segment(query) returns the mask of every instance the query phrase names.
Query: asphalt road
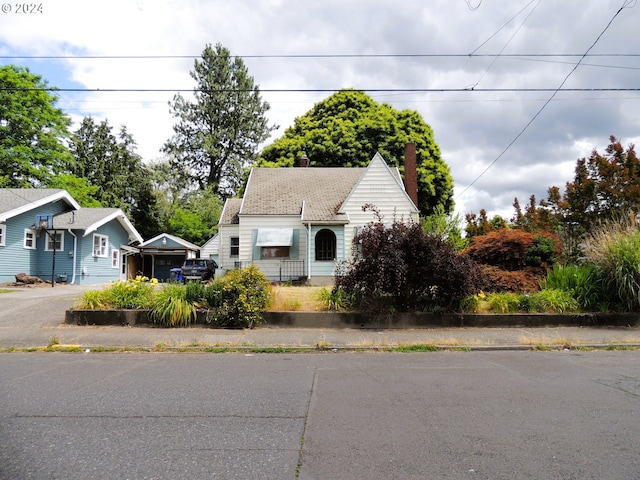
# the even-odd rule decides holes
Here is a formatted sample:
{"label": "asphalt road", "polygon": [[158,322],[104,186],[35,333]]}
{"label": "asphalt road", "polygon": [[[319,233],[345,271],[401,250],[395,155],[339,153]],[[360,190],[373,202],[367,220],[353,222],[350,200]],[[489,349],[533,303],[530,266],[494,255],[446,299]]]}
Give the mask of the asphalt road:
{"label": "asphalt road", "polygon": [[440,479],[625,479],[640,478],[640,351],[560,352],[498,352],[267,354],[114,354],[16,353],[0,354],[0,479]]}

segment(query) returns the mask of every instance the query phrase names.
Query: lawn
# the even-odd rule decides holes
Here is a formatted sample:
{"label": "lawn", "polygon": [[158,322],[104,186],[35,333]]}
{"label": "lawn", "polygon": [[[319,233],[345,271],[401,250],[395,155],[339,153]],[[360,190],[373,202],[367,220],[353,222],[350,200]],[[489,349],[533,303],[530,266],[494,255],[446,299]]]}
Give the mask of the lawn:
{"label": "lawn", "polygon": [[274,299],[274,304],[268,309],[271,311],[318,311],[325,310],[323,303],[320,299],[320,293],[323,288],[330,289],[331,287],[290,286],[283,286],[280,285],[271,287]]}

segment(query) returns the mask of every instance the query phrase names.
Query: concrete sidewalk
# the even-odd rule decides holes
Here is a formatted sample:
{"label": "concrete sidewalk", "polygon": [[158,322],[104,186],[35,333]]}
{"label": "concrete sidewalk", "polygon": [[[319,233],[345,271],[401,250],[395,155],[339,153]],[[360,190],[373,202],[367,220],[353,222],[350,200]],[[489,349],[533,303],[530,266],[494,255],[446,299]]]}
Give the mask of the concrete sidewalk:
{"label": "concrete sidewalk", "polygon": [[96,286],[59,285],[55,287],[25,288],[0,295],[0,348],[24,348],[46,346],[54,340],[62,344],[79,345],[83,348],[106,347],[132,347],[153,348],[161,345],[165,347],[205,346],[218,347],[278,347],[308,349],[376,349],[409,345],[433,345],[445,348],[496,349],[528,349],[546,346],[553,348],[606,347],[611,345],[624,346],[640,346],[640,327],[613,327],[501,328],[422,328],[395,330],[306,328],[261,327],[250,330],[227,330],[195,327],[172,329],[118,326],[78,326],[64,324],[64,314],[83,292]]}

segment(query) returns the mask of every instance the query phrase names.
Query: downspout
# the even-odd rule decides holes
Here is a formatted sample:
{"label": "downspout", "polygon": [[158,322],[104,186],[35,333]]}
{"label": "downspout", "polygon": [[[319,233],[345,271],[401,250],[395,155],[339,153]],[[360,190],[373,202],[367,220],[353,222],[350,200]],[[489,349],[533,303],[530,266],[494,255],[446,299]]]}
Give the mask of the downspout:
{"label": "downspout", "polygon": [[[307,256],[306,254],[307,260],[307,280],[311,279],[311,223],[309,220],[307,223],[307,235],[306,250]],[[306,204],[304,200],[302,203],[301,216],[301,220],[304,225],[305,210]]]}
{"label": "downspout", "polygon": [[306,278],[311,279],[311,227],[311,222],[308,222],[307,225],[308,238],[307,239],[307,262],[308,274]]}
{"label": "downspout", "polygon": [[75,284],[76,273],[77,259],[77,236],[73,233],[71,229],[68,229],[69,234],[74,238],[73,255],[73,259],[72,263],[73,265],[72,269],[73,273],[72,275],[71,284]]}

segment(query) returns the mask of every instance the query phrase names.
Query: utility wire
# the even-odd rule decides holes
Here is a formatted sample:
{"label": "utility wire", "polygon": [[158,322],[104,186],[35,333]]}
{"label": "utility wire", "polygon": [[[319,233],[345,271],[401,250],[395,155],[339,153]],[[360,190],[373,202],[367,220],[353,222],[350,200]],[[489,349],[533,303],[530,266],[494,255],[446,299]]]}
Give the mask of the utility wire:
{"label": "utility wire", "polygon": [[494,166],[525,132],[529,127],[538,117],[560,91],[570,91],[573,89],[562,89],[564,85],[580,65],[582,61],[595,46],[604,34],[610,27],[615,19],[623,10],[633,3],[635,7],[635,0],[625,0],[620,8],[613,16],[605,27],[585,53],[581,57],[557,88],[530,120],[498,156],[461,192],[454,198],[458,198],[468,190]]}
{"label": "utility wire", "polygon": [[[372,58],[443,58],[496,57],[497,53],[479,54],[475,53],[485,42],[471,53],[420,54],[276,54],[254,55],[233,55],[239,58],[266,59],[344,59],[361,58],[365,59]],[[147,59],[151,60],[166,59],[192,59],[201,58],[201,55],[45,55],[41,56],[25,55],[0,55],[0,59],[15,60],[109,60],[120,59],[125,60],[129,59],[142,60]],[[640,57],[640,53],[599,53],[586,55],[578,53],[518,53],[507,55],[511,57],[617,57]]]}
{"label": "utility wire", "polygon": [[[633,87],[611,88],[606,87],[582,88],[488,88],[475,89],[467,87],[464,88],[371,88],[354,88],[349,90],[376,93],[421,93],[444,92],[467,92],[471,93],[486,92],[554,92],[554,95],[559,92],[619,92],[640,91],[640,87]],[[200,89],[196,88],[190,89],[154,89],[146,88],[142,89],[124,88],[59,88],[55,87],[39,88],[0,87],[0,92],[9,91],[24,91],[71,92],[85,92],[108,93],[120,92],[127,93],[167,93],[176,92],[221,93],[253,92],[253,89]],[[323,93],[341,91],[343,87],[336,88],[290,89],[260,89],[260,93]],[[567,76],[562,84],[566,82]],[[547,103],[553,98],[552,96]]]}
{"label": "utility wire", "polygon": [[488,72],[502,55],[504,51],[523,26],[539,5],[542,0],[538,0],[537,4],[533,8],[527,15],[525,18],[508,40],[500,51],[498,55],[496,55],[477,81],[470,87],[473,89],[478,85]]}
{"label": "utility wire", "polygon": [[482,2],[482,0],[478,0],[478,4],[474,6],[471,4],[471,0],[464,0],[468,7],[470,11],[475,11],[481,6]]}
{"label": "utility wire", "polygon": [[536,0],[532,0],[526,5],[510,19],[504,24],[493,34],[489,37],[474,50],[468,56],[474,56],[474,54],[494,37],[503,29],[508,25]]}

